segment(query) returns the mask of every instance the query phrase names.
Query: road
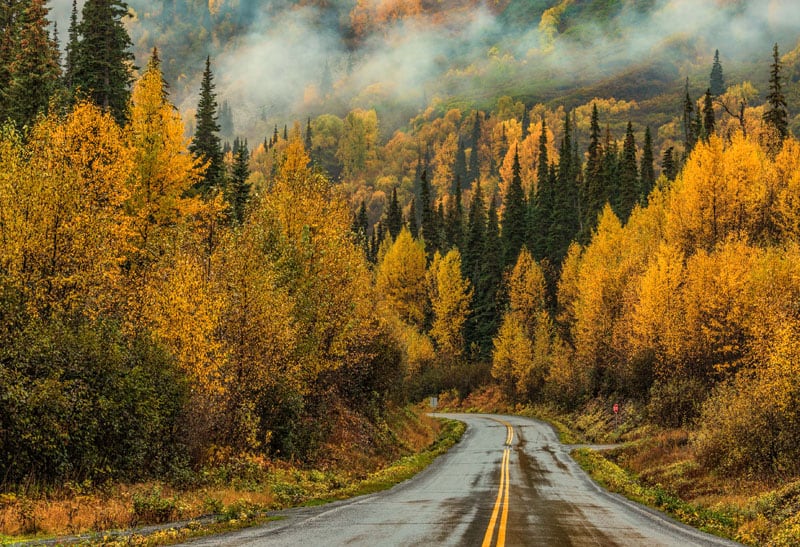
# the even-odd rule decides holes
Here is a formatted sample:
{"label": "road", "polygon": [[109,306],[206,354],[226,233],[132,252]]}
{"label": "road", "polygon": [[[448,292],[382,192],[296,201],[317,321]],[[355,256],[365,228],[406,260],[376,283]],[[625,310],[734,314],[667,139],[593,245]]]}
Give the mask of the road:
{"label": "road", "polygon": [[288,510],[280,513],[285,519],[260,527],[193,541],[187,545],[267,546],[402,545],[472,545],[597,546],[732,546],[737,544],[708,535],[678,523],[658,513],[603,490],[590,480],[568,454],[569,448],[560,444],[553,430],[544,423],[523,417],[460,414],[444,416],[466,422],[468,427],[461,441],[419,475],[387,491],[318,507]]}

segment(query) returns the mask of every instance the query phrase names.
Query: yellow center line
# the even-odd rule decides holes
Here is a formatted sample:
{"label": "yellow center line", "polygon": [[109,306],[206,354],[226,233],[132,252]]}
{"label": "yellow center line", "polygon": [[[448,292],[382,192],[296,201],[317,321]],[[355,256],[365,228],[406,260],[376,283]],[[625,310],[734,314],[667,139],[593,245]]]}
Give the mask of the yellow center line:
{"label": "yellow center line", "polygon": [[[500,523],[497,538],[497,547],[504,547],[508,516],[509,498],[509,474],[510,446],[513,440],[514,435],[513,428],[510,423],[500,420],[494,420],[501,423],[507,427],[507,434],[501,467],[501,478],[497,496],[491,517],[483,540],[482,547],[490,547],[494,536],[495,527],[498,519],[498,515],[500,515]],[[502,506],[502,514],[500,511]]]}

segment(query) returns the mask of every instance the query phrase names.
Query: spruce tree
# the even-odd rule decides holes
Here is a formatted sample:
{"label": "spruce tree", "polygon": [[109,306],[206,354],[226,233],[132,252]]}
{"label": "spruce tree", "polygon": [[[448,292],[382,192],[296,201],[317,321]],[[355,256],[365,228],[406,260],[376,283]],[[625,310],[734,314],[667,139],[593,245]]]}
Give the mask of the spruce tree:
{"label": "spruce tree", "polygon": [[725,93],[725,84],[722,66],[719,59],[719,50],[715,50],[714,59],[711,70],[709,83],[710,83],[709,91],[714,97],[718,97]]}
{"label": "spruce tree", "polygon": [[487,357],[490,353],[492,345],[492,340],[498,329],[501,312],[500,297],[499,291],[502,284],[503,270],[501,244],[496,204],[497,199],[493,196],[489,206],[484,243],[474,295],[474,312],[470,322],[471,337],[477,345],[482,356]]}
{"label": "spruce tree", "polygon": [[12,78],[13,64],[19,48],[20,36],[20,28],[22,24],[23,3],[19,1],[0,1],[0,125],[10,117],[13,117],[13,104],[9,95]]}
{"label": "spruce tree", "polygon": [[481,137],[481,120],[479,112],[476,111],[471,139],[471,149],[469,161],[468,177],[466,181],[468,187],[480,179],[480,168],[478,151]]}
{"label": "spruce tree", "polygon": [[531,125],[529,110],[527,106],[523,106],[523,112],[521,122],[521,126],[522,131],[521,136],[521,140],[523,140],[529,136],[530,132],[530,123]]}
{"label": "spruce tree", "polygon": [[623,223],[627,221],[635,205],[639,200],[641,195],[636,157],[636,146],[631,122],[629,120],[626,130],[619,170],[619,191],[617,215]]}
{"label": "spruce tree", "polygon": [[769,92],[767,96],[767,108],[763,116],[765,123],[773,129],[781,142],[784,139],[788,136],[788,116],[786,99],[782,89],[781,72],[782,67],[777,43],[775,43],[773,49],[773,62],[771,65],[769,83]]}
{"label": "spruce tree", "polygon": [[683,105],[683,117],[684,139],[685,150],[687,155],[695,146],[697,138],[696,128],[694,120],[694,105],[689,93],[689,82],[687,77],[685,85],[685,95]]}
{"label": "spruce tree", "polygon": [[397,238],[403,226],[403,222],[402,211],[398,201],[396,186],[392,191],[392,193],[386,217],[386,226],[393,240]]}
{"label": "spruce tree", "polygon": [[518,149],[515,149],[512,171],[512,179],[509,184],[504,199],[504,207],[501,236],[503,252],[503,268],[509,267],[515,263],[520,250],[525,243],[527,222],[527,204],[521,180],[521,167],[519,161]]}
{"label": "spruce tree", "polygon": [[465,149],[463,139],[459,138],[458,141],[458,145],[454,162],[453,171],[454,176],[453,181],[453,188],[451,189],[451,193],[455,192],[456,183],[463,183],[468,180],[467,162]]}
{"label": "spruce tree", "polygon": [[705,140],[707,141],[715,131],[715,117],[712,94],[709,88],[704,95],[703,108],[703,135]]}
{"label": "spruce tree", "polygon": [[419,222],[417,217],[416,206],[416,198],[412,198],[412,200],[409,208],[409,212],[407,220],[407,224],[409,228],[411,234],[414,239],[419,239]]}
{"label": "spruce tree", "polygon": [[474,287],[477,282],[485,244],[486,220],[486,211],[481,187],[479,183],[475,183],[468,214],[467,231],[462,263],[465,274],[469,277]]}
{"label": "spruce tree", "polygon": [[369,224],[365,201],[362,200],[358,210],[353,217],[353,221],[351,226],[351,230],[358,244],[362,246],[366,256],[369,254],[369,241],[368,234]]}
{"label": "spruce tree", "polygon": [[446,218],[446,238],[448,248],[458,247],[463,257],[464,237],[464,226],[461,183],[461,178],[456,176],[455,190],[449,203]]}
{"label": "spruce tree", "polygon": [[312,130],[310,117],[308,117],[304,140],[304,145],[307,153],[311,156],[312,152]]}
{"label": "spruce tree", "polygon": [[241,225],[244,220],[246,206],[249,199],[251,185],[247,182],[250,175],[249,162],[249,153],[248,146],[246,141],[237,141],[238,145],[234,157],[234,164],[232,172],[229,190],[230,194],[229,201],[231,205],[231,218],[234,223]]}
{"label": "spruce tree", "polygon": [[48,32],[49,23],[47,16],[49,11],[43,0],[29,0],[19,18],[17,34],[18,42],[12,60],[9,72],[10,79],[5,99],[6,109],[5,114],[15,121],[18,127],[32,124],[38,114],[46,111],[50,98],[56,89],[60,76],[60,69],[58,61],[59,53]]}
{"label": "spruce tree", "polygon": [[128,6],[123,0],[87,0],[83,7],[81,21],[78,25],[78,32],[80,37],[74,59],[73,86],[96,104],[110,112],[120,125],[125,122],[130,94],[134,56],[130,51],[133,44],[121,19],[128,15]]}
{"label": "spruce tree", "polygon": [[546,256],[548,235],[550,226],[553,203],[553,187],[550,183],[549,172],[550,167],[547,146],[547,129],[544,117],[541,126],[537,166],[537,179],[535,187],[531,185],[528,203],[528,228],[527,245],[538,262]]}
{"label": "spruce tree", "polygon": [[224,170],[223,157],[219,134],[220,129],[217,120],[217,105],[213,75],[211,70],[210,57],[207,57],[201,84],[201,90],[196,115],[196,124],[195,133],[189,148],[195,157],[206,163],[207,167],[203,177],[195,186],[195,190],[204,196],[208,196],[215,190],[224,190]]}
{"label": "spruce tree", "polygon": [[674,156],[674,147],[668,147],[664,152],[662,158],[662,173],[668,180],[673,181],[677,175],[677,167],[676,162]]}
{"label": "spruce tree", "polygon": [[608,199],[602,175],[603,157],[603,149],[600,141],[601,135],[597,106],[593,103],[590,125],[590,135],[584,179],[585,185],[584,230],[582,236],[582,241],[587,241],[597,221],[598,216]]}
{"label": "spruce tree", "polygon": [[640,173],[642,198],[644,204],[655,185],[655,180],[654,155],[650,127],[647,126],[645,132],[642,156],[640,166]]}
{"label": "spruce tree", "polygon": [[[601,177],[603,182],[604,194],[606,198],[602,205],[609,203],[614,207],[618,207],[619,197],[619,170],[620,166],[618,146],[616,140],[612,136],[610,126],[607,125],[605,135],[603,150],[603,157],[601,171]],[[596,224],[597,219],[595,219],[592,225]]]}
{"label": "spruce tree", "polygon": [[575,160],[573,151],[571,115],[568,111],[565,118],[564,134],[560,149],[559,161],[557,173],[556,185],[554,189],[550,228],[548,236],[548,255],[553,265],[559,265],[566,253],[570,244],[577,235],[580,227],[579,211],[578,207],[579,193],[577,174],[579,170],[574,167]]}
{"label": "spruce tree", "polygon": [[420,201],[419,205],[420,231],[426,243],[426,249],[431,257],[439,247],[436,213],[434,209],[431,187],[427,179],[427,170],[424,168],[419,178],[419,185],[420,189],[419,193]]}

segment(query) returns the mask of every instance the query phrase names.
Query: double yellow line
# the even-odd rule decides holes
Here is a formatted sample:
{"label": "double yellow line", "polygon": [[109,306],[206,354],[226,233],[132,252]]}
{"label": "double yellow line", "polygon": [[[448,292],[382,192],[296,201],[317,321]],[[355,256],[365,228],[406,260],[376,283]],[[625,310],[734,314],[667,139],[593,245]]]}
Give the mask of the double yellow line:
{"label": "double yellow line", "polygon": [[496,547],[504,547],[508,515],[509,499],[509,469],[510,449],[514,435],[513,428],[511,424],[502,420],[494,420],[506,426],[507,430],[507,434],[501,467],[501,477],[499,490],[488,527],[483,540],[482,547],[490,547],[492,542],[499,515],[499,527],[497,531],[497,536]]}

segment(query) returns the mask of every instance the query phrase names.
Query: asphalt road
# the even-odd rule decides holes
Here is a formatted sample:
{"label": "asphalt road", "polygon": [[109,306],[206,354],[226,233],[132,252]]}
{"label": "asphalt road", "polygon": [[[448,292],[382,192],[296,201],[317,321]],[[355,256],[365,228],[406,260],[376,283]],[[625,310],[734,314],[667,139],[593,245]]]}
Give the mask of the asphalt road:
{"label": "asphalt road", "polygon": [[270,546],[418,545],[651,546],[724,546],[739,545],[700,532],[598,487],[569,456],[569,448],[559,443],[553,430],[544,423],[520,417],[462,414],[445,416],[467,422],[468,428],[460,443],[414,478],[386,491],[314,508],[303,508],[281,512],[284,519],[260,527],[194,541],[188,545]]}

